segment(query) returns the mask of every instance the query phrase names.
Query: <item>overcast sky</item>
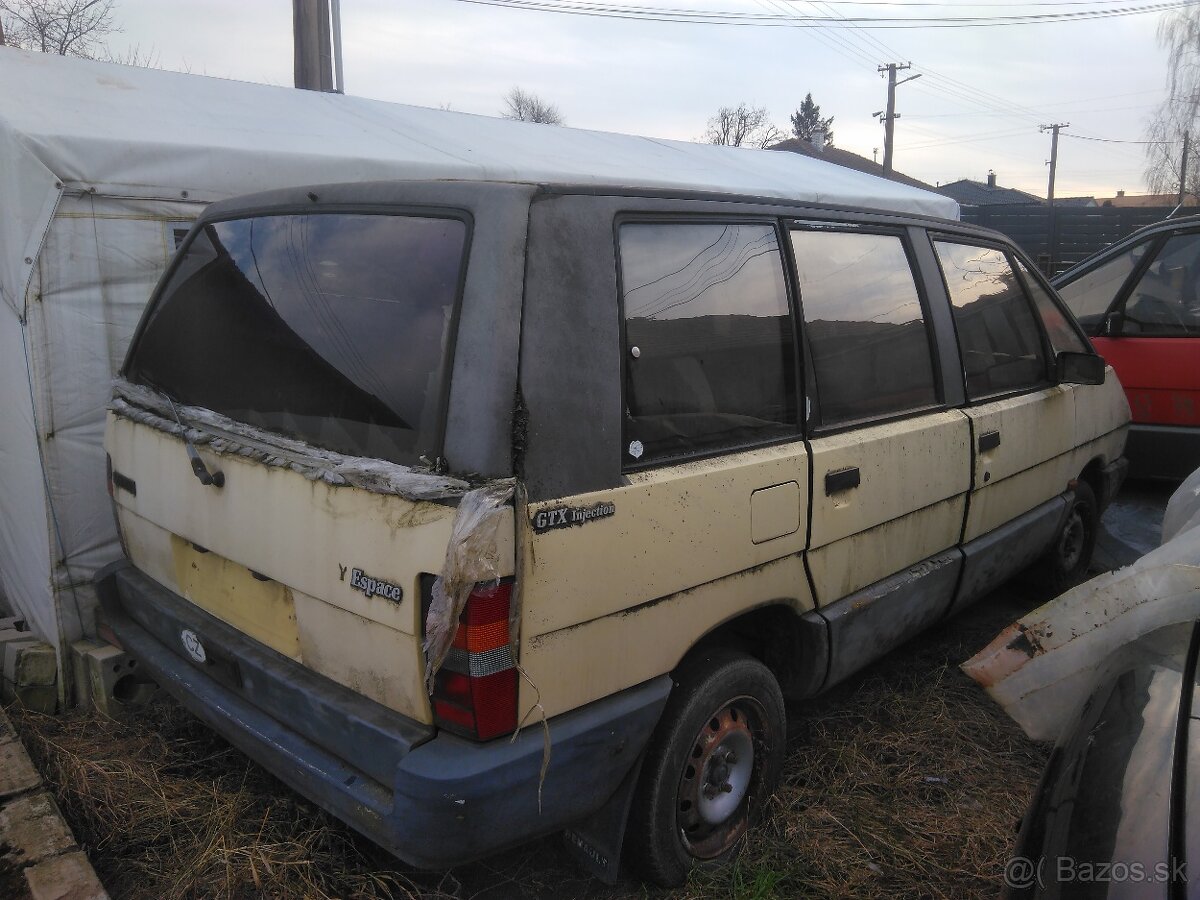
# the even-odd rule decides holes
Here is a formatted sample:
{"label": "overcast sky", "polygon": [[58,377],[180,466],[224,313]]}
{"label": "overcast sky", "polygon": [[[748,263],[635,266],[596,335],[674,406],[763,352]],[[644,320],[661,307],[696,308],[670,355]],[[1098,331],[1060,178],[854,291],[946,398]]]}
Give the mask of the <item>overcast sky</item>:
{"label": "overcast sky", "polygon": [[[825,116],[834,115],[835,145],[871,158],[876,147],[882,162],[883,128],[872,116],[886,102],[886,83],[875,68],[883,62],[910,62],[922,78],[898,88],[895,168],[935,185],[966,177],[984,181],[991,168],[1000,184],[1045,196],[1050,135],[1039,133],[1039,124],[1071,123],[1060,141],[1056,196],[1144,193],[1142,145],[1115,142],[1142,140],[1147,119],[1165,94],[1166,57],[1154,38],[1160,13],[1051,24],[961,28],[742,27],[611,19],[519,10],[452,0],[342,0],[345,86],[350,95],[492,115],[500,113],[504,93],[517,84],[556,104],[570,126],[689,140],[698,138],[717,107],[745,101],[766,107],[780,128],[810,90]],[[115,52],[132,45],[153,53],[162,68],[282,85],[293,83],[290,0],[116,0],[116,19],[123,29],[108,42]],[[612,0],[620,5],[735,11],[751,15],[936,16],[1063,12],[1145,5],[1148,1],[1011,2],[986,6],[974,0],[812,3],[780,0]]]}

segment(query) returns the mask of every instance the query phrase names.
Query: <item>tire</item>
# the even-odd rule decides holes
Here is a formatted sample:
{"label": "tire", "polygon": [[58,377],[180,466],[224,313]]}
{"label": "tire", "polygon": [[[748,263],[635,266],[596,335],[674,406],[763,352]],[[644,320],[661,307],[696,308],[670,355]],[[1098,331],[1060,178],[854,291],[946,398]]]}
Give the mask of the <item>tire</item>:
{"label": "tire", "polygon": [[1079,480],[1074,490],[1074,498],[1064,520],[1051,545],[1034,570],[1035,578],[1050,590],[1053,597],[1083,581],[1090,565],[1096,541],[1099,523],[1098,505],[1094,493],[1088,484]]}
{"label": "tire", "polygon": [[694,865],[719,866],[733,859],[747,830],[757,821],[779,781],[786,741],[786,717],[782,695],[776,679],[762,663],[747,654],[730,649],[712,649],[684,663],[675,674],[676,685],[648,747],[630,815],[625,842],[630,863],[647,880],[668,888],[682,884]]}

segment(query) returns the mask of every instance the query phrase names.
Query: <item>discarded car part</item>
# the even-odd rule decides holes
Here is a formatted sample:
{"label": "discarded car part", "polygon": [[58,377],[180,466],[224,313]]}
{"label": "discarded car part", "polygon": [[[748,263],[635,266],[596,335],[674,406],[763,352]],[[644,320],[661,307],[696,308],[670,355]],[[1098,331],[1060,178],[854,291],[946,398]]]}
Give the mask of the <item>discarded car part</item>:
{"label": "discarded car part", "polygon": [[1200,476],[1198,469],[1174,494],[1166,507],[1171,528],[1164,528],[1164,543],[1127,568],[1102,574],[1062,594],[1005,629],[986,647],[961,666],[964,672],[984,687],[1033,740],[1056,740],[1067,717],[1080,705],[1094,683],[1098,666],[1119,648],[1162,626],[1193,621],[1200,612]]}
{"label": "discarded car part", "polygon": [[1004,870],[1005,896],[1013,900],[1101,895],[1109,897],[1171,898],[1189,895],[1189,866],[1200,854],[1196,830],[1200,823],[1200,806],[1192,783],[1200,765],[1200,728],[1192,713],[1200,632],[1195,622],[1184,622],[1150,631],[1101,662],[1096,683],[1077,711],[1064,718],[1062,730],[1021,826],[1014,853]]}

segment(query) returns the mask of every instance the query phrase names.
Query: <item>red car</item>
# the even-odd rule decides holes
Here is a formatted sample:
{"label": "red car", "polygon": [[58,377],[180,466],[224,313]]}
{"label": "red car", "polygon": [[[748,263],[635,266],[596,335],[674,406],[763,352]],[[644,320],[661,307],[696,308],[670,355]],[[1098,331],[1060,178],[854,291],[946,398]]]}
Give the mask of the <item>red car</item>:
{"label": "red car", "polygon": [[1126,392],[1133,419],[1126,450],[1133,476],[1181,479],[1200,466],[1200,215],[1162,222],[1142,229],[1059,275],[1053,283],[1092,340],[1095,349],[1114,367]]}

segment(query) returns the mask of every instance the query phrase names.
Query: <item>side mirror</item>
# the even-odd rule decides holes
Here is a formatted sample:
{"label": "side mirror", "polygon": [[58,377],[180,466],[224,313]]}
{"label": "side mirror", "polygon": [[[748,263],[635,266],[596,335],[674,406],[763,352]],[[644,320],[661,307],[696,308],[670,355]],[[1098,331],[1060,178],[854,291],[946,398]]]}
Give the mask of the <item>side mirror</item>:
{"label": "side mirror", "polygon": [[1061,351],[1056,354],[1056,363],[1057,379],[1059,383],[1093,385],[1103,384],[1105,380],[1106,363],[1103,357],[1093,353],[1066,351]]}

